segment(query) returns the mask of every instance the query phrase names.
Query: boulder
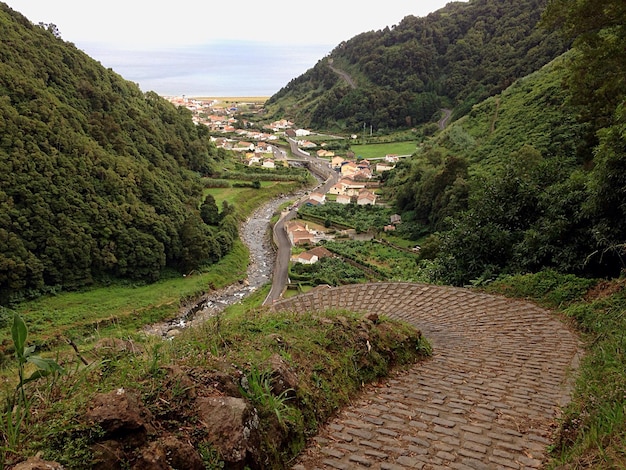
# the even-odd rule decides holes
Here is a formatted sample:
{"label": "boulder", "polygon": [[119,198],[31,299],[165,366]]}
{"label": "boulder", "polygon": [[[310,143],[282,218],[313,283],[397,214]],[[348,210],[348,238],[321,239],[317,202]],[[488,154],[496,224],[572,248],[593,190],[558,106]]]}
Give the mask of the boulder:
{"label": "boulder", "polygon": [[290,397],[295,397],[299,382],[297,375],[279,354],[273,354],[268,360],[267,362],[271,372],[271,377],[272,391],[274,395],[278,396],[284,393]]}
{"label": "boulder", "polygon": [[230,468],[242,468],[247,462],[255,462],[259,460],[260,441],[259,432],[259,419],[256,409],[243,399],[232,397],[218,396],[216,397],[202,397],[197,400],[197,408],[199,417],[207,431],[207,439],[217,451]]}
{"label": "boulder", "polygon": [[114,439],[124,436],[124,444],[137,447],[146,443],[148,433],[151,429],[150,423],[152,418],[150,413],[136,396],[122,388],[107,393],[95,395],[92,403],[85,415],[85,419],[89,422],[100,426],[104,430],[106,439]]}

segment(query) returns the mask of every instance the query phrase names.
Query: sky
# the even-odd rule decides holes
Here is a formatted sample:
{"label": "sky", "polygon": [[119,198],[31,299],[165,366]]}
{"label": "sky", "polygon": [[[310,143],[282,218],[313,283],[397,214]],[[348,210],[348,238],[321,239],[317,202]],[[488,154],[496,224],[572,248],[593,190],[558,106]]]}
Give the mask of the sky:
{"label": "sky", "polygon": [[161,95],[214,96],[269,96],[312,67],[338,44],[361,33],[395,26],[407,15],[424,16],[444,6],[450,0],[388,0],[367,4],[359,0],[319,0],[303,3],[281,0],[266,2],[247,0],[227,1],[167,0],[2,0],[36,24],[40,22],[55,24],[63,38],[127,79],[137,83],[143,91],[155,91]]}

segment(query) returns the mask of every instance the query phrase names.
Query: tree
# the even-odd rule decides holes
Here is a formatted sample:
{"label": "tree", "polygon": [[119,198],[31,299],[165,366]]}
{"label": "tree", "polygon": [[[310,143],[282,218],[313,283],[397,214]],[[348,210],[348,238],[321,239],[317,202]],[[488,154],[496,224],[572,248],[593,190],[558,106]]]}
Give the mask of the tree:
{"label": "tree", "polygon": [[204,264],[208,262],[214,253],[213,243],[209,241],[213,238],[209,227],[204,223],[198,215],[192,213],[186,220],[182,227],[181,232],[182,251],[180,259],[179,267],[182,272],[187,273],[197,269]]}
{"label": "tree", "polygon": [[570,65],[571,72],[568,79],[573,101],[585,106],[582,110],[585,114],[586,119],[592,119],[599,129],[612,122],[617,105],[623,101],[626,94],[624,87],[626,80],[626,69],[623,64],[626,63],[626,3],[622,0],[576,0],[551,0],[544,13],[542,24],[557,29],[567,38],[573,41],[573,46],[577,52]]}
{"label": "tree", "polygon": [[208,225],[218,225],[220,220],[219,209],[216,203],[215,199],[211,194],[207,194],[200,208],[200,214],[203,221]]}
{"label": "tree", "polygon": [[234,205],[233,204],[229,204],[225,199],[222,203],[222,210],[220,214],[220,219],[224,219],[227,215],[234,214],[235,210],[236,210]]}
{"label": "tree", "polygon": [[595,166],[592,172],[589,187],[589,201],[586,209],[589,216],[593,217],[595,222],[595,235],[598,248],[597,257],[606,261],[612,260],[612,275],[618,275],[620,269],[626,268],[626,102],[619,107],[617,112],[614,125],[600,131],[600,143],[596,153]]}

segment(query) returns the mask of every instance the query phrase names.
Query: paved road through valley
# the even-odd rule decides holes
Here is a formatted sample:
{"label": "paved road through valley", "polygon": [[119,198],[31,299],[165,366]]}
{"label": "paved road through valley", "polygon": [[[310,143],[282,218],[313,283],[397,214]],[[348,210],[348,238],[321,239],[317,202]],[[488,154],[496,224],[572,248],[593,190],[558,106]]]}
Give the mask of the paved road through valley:
{"label": "paved road through valley", "polygon": [[[273,236],[277,251],[272,280],[272,287],[270,292],[265,300],[264,305],[272,304],[280,299],[289,281],[288,276],[288,272],[291,249],[291,245],[285,229],[285,223],[294,218],[297,214],[297,207],[307,197],[301,197],[288,211],[284,212],[280,219],[275,225],[273,229]],[[341,174],[331,169],[327,161],[311,156],[307,153],[299,149],[296,142],[290,138],[291,151],[293,155],[301,159],[307,163],[309,170],[315,174],[318,178],[325,178],[324,182],[319,184],[314,190],[325,193],[339,180]]]}

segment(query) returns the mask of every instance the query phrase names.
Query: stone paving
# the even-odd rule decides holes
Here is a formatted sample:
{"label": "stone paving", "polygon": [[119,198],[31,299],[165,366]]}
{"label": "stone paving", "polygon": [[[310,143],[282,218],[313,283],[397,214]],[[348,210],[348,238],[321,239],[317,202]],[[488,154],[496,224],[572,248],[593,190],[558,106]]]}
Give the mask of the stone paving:
{"label": "stone paving", "polygon": [[530,303],[477,293],[466,289],[407,283],[377,283],[321,289],[274,304],[274,309],[300,311],[340,308],[365,313],[374,312],[405,321],[417,326],[434,346],[433,357],[394,376],[384,383],[365,387],[364,393],[323,428],[294,465],[293,470],[370,468],[383,470],[420,469],[538,469],[545,461],[551,431],[562,406],[569,401],[574,375],[583,346],[576,336],[552,314]]}

